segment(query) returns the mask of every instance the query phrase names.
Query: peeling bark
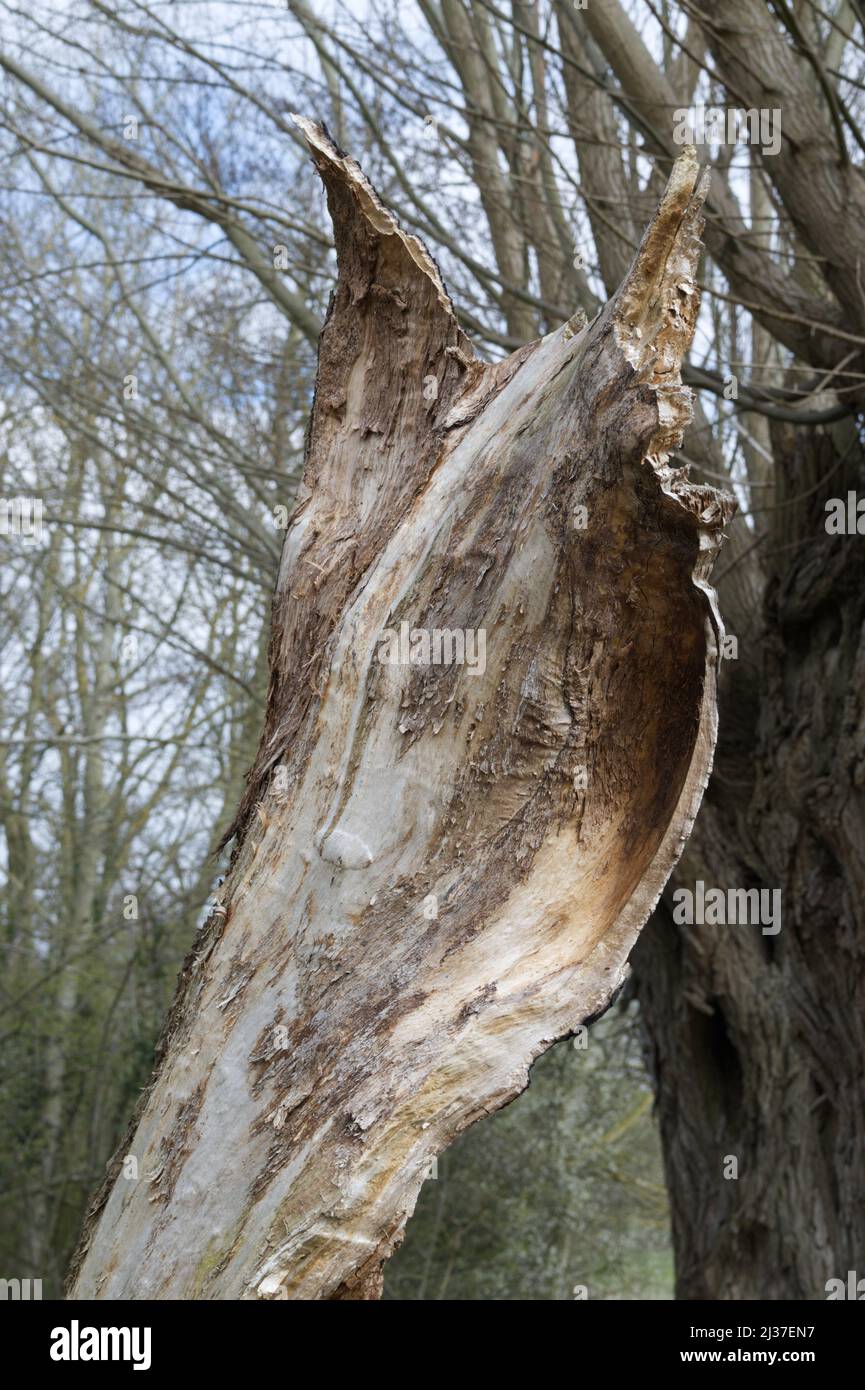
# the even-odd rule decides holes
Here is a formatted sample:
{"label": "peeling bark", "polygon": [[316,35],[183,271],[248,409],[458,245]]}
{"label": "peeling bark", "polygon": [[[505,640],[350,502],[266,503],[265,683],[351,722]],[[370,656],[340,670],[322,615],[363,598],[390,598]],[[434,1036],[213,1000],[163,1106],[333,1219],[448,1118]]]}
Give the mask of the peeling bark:
{"label": "peeling bark", "polygon": [[[607,1006],[626,973],[628,955],[682,849],[708,779],[716,731],[715,695],[720,626],[707,576],[732,504],[710,488],[691,486],[668,459],[691,412],[678,367],[694,332],[704,184],[692,150],[677,162],[661,206],[619,291],[587,328],[572,322],[495,365],[480,361],[460,329],[435,264],[419,241],[402,231],[360,172],[319,127],[298,119],[328,193],[340,272],[322,338],[304,481],[284,549],[273,605],[268,712],[258,755],[233,830],[237,843],[222,899],[185,963],[150,1087],[94,1203],[69,1277],[72,1298],[374,1298],[432,1158],[471,1122],[511,1100],[525,1087],[533,1058]],[[457,664],[385,665],[379,658],[383,631],[413,629],[485,632],[486,669]],[[136,1156],[142,1181],[122,1177],[123,1156]]]}

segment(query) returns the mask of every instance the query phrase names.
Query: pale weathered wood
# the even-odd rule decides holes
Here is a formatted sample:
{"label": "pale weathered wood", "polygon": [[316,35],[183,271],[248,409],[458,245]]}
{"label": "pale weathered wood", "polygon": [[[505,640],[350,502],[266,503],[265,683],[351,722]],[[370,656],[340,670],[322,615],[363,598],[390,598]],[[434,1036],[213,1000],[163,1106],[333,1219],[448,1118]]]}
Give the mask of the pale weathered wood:
{"label": "pale weathered wood", "polygon": [[[299,120],[330,199],[340,276],[322,338],[305,478],[285,546],[274,600],[269,707],[258,757],[234,828],[237,848],[221,902],[186,962],[151,1087],[97,1198],[75,1262],[73,1298],[375,1297],[383,1261],[398,1242],[430,1161],[466,1126],[520,1093],[537,1054],[605,1007],[625,975],[627,956],[688,835],[708,776],[714,742],[719,623],[706,576],[731,504],[712,490],[690,486],[668,460],[690,412],[678,370],[697,316],[696,270],[704,188],[692,150],[677,162],[664,199],[619,293],[587,328],[573,322],[494,366],[479,361],[459,328],[435,265],[419,241],[401,230],[360,173],[319,128]],[[383,665],[380,635],[406,621],[412,629],[484,630],[486,667]],[[138,1182],[119,1172],[124,1154],[138,1159]]]}

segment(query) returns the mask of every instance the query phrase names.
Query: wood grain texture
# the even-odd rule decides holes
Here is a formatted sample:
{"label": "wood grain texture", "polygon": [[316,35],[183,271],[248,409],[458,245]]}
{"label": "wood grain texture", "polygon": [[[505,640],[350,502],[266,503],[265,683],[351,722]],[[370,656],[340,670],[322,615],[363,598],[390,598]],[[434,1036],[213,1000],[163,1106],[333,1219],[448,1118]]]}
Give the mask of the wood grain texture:
{"label": "wood grain texture", "polygon": [[[186,961],[151,1085],[95,1202],[72,1270],[72,1298],[373,1298],[380,1290],[382,1264],[399,1240],[430,1162],[464,1127],[520,1094],[535,1056],[605,1008],[625,977],[629,952],[684,845],[709,775],[716,732],[715,689],[720,627],[707,575],[732,503],[711,489],[692,486],[669,461],[690,411],[678,368],[695,329],[701,205],[706,191],[692,150],[677,162],[662,204],[618,293],[586,328],[571,323],[497,364],[480,362],[460,329],[433,259],[383,206],[359,169],[318,127],[298,119],[328,193],[340,273],[322,336],[305,476],[285,545],[273,605],[270,694],[259,752],[234,826],[235,852],[220,904]],[[485,632],[485,666],[382,664],[381,633],[405,623],[412,629]],[[119,1173],[124,1154],[137,1156],[143,1180],[129,1182]]]}

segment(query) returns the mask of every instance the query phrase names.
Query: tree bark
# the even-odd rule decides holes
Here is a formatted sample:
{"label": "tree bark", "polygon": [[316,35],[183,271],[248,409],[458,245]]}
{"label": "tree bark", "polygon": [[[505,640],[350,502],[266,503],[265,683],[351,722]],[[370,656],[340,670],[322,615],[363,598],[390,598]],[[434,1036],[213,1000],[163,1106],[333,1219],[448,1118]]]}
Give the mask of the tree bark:
{"label": "tree bark", "polygon": [[[707,575],[732,504],[669,465],[691,411],[678,368],[694,333],[704,180],[692,150],[677,162],[664,198],[620,290],[587,328],[572,322],[496,364],[481,362],[460,330],[436,266],[420,241],[401,230],[358,169],[318,127],[298,118],[327,191],[340,271],[321,341],[304,481],[285,544],[273,602],[269,699],[262,741],[235,824],[232,866],[218,905],[185,963],[151,1083],[89,1215],[69,1279],[72,1298],[371,1298],[379,1294],[382,1264],[399,1240],[431,1160],[465,1127],[523,1090],[534,1057],[605,1008],[624,978],[628,955],[688,836],[708,777],[715,737],[719,621]],[[476,662],[386,663],[382,635],[408,631],[465,633]],[[123,1158],[136,1158],[140,1179],[123,1176]]]}
{"label": "tree bark", "polygon": [[[775,936],[744,926],[676,926],[665,898],[634,954],[636,980],[655,1078],[672,1216],[679,1298],[825,1300],[827,1280],[863,1270],[865,1236],[862,1155],[865,1145],[865,743],[865,614],[860,537],[826,535],[824,501],[865,485],[862,456],[852,423],[812,436],[796,430],[774,430],[780,509],[772,514],[770,578],[736,662],[726,663],[721,688],[722,731],[713,781],[675,876],[676,885],[781,890],[781,929]],[[724,1176],[726,1156],[737,1159],[737,1177]]]}

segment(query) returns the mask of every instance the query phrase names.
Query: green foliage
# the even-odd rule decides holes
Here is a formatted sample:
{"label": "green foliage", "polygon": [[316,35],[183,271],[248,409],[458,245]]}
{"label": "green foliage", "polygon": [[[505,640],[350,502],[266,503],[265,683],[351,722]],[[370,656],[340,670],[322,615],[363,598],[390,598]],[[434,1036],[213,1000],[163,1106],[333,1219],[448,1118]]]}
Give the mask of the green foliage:
{"label": "green foliage", "polygon": [[575,1286],[585,1286],[588,1299],[671,1299],[673,1278],[668,1212],[659,1139],[652,1113],[652,1098],[640,1053],[638,1013],[634,1004],[616,1008],[591,1027],[584,1051],[565,1041],[552,1049],[533,1066],[529,1088],[517,1101],[467,1131],[438,1161],[437,1176],[426,1181],[402,1246],[385,1269],[385,1297],[393,1299],[561,1301],[576,1298]]}

